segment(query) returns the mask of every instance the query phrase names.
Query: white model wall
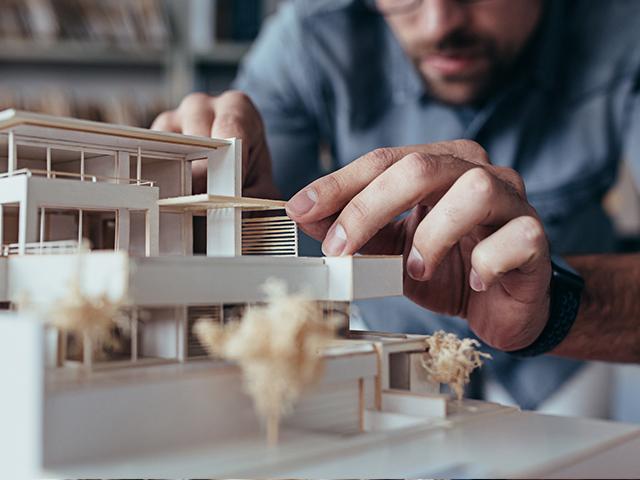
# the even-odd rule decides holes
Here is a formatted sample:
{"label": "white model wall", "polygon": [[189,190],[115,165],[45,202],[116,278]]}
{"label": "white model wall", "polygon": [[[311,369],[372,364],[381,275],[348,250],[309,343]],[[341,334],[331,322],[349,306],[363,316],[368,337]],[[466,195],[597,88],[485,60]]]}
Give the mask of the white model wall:
{"label": "white model wall", "polygon": [[274,278],[283,280],[292,292],[307,291],[311,297],[322,300],[327,299],[328,285],[327,267],[321,258],[264,257],[212,258],[208,257],[159,257],[134,259],[135,264],[131,270],[130,300],[139,305],[171,306],[180,305],[209,305],[217,303],[243,303],[263,301],[266,297],[263,286],[268,279]]}
{"label": "white model wall", "polygon": [[94,252],[86,255],[50,255],[44,256],[36,255],[14,256],[8,258],[8,298],[12,301],[18,301],[25,298],[34,303],[45,305],[50,304],[68,296],[70,286],[77,281],[85,294],[95,296],[105,295],[115,301],[126,300],[128,293],[129,259],[126,254],[119,252]]}
{"label": "white model wall", "polygon": [[[164,198],[175,197],[183,195],[182,174],[183,162],[178,160],[172,160],[152,159],[142,156],[141,173],[141,179],[149,181],[153,181],[159,189],[159,198]],[[136,178],[137,174],[137,159],[135,155],[131,155],[130,160],[130,178]]]}
{"label": "white model wall", "polygon": [[185,245],[185,240],[183,225],[183,220],[184,214],[178,213],[160,212],[160,218],[159,251],[161,256],[166,255],[184,255],[186,251],[190,251],[189,245]]}
{"label": "white model wall", "polygon": [[3,341],[3,345],[0,349],[0,377],[2,381],[2,393],[0,397],[0,461],[4,478],[35,478],[39,476],[43,453],[42,441],[43,425],[44,379],[43,339],[44,329],[35,319],[18,316],[12,313],[0,313],[0,337]]}
{"label": "white model wall", "polygon": [[[101,385],[98,380],[85,384],[70,385],[66,388],[62,385],[48,393],[46,398],[43,442],[45,446],[44,459],[46,467],[66,462],[98,461],[103,462],[118,456],[129,457],[151,452],[158,453],[198,445],[202,446],[224,440],[233,434],[238,436],[259,430],[260,424],[255,416],[250,398],[242,392],[242,386],[237,369],[221,365],[204,364],[200,374],[185,374],[180,365],[153,367],[138,369],[127,379],[121,377],[118,382],[109,381],[109,375],[105,373],[105,384]],[[149,374],[151,368],[160,373],[155,377]]]}

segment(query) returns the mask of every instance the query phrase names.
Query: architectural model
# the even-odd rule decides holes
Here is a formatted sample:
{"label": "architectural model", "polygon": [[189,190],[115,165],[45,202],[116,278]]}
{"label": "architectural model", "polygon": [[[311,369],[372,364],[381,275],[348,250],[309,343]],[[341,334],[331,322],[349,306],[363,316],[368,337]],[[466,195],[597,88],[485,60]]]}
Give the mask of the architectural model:
{"label": "architectural model", "polygon": [[[349,315],[349,303],[354,300],[402,294],[402,258],[393,257],[298,258],[296,225],[284,215],[283,202],[242,197],[240,139],[207,139],[7,110],[0,113],[0,301],[7,312],[0,314],[0,378],[3,384],[0,408],[0,458],[13,477],[151,476],[184,478],[222,475],[375,476],[385,458],[417,463],[427,452],[424,445],[391,455],[390,447],[424,435],[457,435],[458,446],[476,426],[491,422],[493,431],[522,431],[529,417],[510,407],[471,401],[459,403],[440,393],[440,384],[430,381],[422,362],[427,345],[421,336],[351,332],[324,352],[325,368],[319,381],[285,420],[279,447],[267,447],[251,401],[243,390],[236,365],[209,358],[192,328],[199,318],[224,324],[248,306],[266,301],[262,285],[274,277],[294,292],[303,291],[329,315]],[[93,312],[122,312],[127,325],[116,324],[111,331],[114,341],[104,345],[85,329],[62,328],[77,302],[90,304]],[[546,457],[595,447],[584,427],[557,420],[537,421],[539,425],[564,425],[559,448]],[[195,160],[207,163],[207,193],[192,195],[191,166]],[[192,227],[195,216],[206,218],[206,255],[194,255]],[[636,430],[604,427],[598,430],[599,441],[620,437]],[[502,472],[536,471],[524,456]],[[442,453],[429,467],[451,472],[451,464]],[[393,470],[411,476],[426,473],[422,470]],[[473,449],[456,450],[459,462]]]}

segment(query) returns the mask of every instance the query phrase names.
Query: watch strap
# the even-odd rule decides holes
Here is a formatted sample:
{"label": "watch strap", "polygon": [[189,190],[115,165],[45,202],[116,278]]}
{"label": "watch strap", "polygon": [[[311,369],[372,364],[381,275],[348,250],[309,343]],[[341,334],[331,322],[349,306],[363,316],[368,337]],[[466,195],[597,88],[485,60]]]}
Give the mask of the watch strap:
{"label": "watch strap", "polygon": [[536,340],[528,346],[518,350],[507,352],[515,357],[531,357],[548,353],[554,349],[566,338],[574,323],[578,313],[582,292],[584,288],[584,281],[576,272],[557,264],[561,262],[552,261],[552,274],[550,288],[550,309],[549,318],[543,330]]}

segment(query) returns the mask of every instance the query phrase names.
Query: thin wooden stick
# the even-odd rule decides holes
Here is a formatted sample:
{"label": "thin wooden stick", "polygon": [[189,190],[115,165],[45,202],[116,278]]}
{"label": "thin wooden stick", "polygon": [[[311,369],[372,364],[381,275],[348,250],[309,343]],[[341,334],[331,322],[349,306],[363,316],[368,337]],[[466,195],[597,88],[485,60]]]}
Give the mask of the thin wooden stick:
{"label": "thin wooden stick", "polygon": [[273,447],[277,446],[279,439],[279,416],[276,414],[271,414],[267,419],[266,427],[267,431],[267,440],[268,446]]}

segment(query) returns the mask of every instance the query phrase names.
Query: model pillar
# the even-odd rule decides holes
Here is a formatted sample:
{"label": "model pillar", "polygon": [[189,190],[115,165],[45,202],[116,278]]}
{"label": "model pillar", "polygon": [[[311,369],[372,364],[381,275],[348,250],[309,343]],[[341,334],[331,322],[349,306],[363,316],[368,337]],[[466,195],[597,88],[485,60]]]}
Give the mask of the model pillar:
{"label": "model pillar", "polygon": [[[227,147],[220,147],[208,154],[208,167],[207,194],[239,197],[242,193],[242,162],[241,155],[242,151],[241,140],[233,139],[232,144]],[[233,208],[225,208],[207,211],[207,256],[241,256],[241,210]]]}

